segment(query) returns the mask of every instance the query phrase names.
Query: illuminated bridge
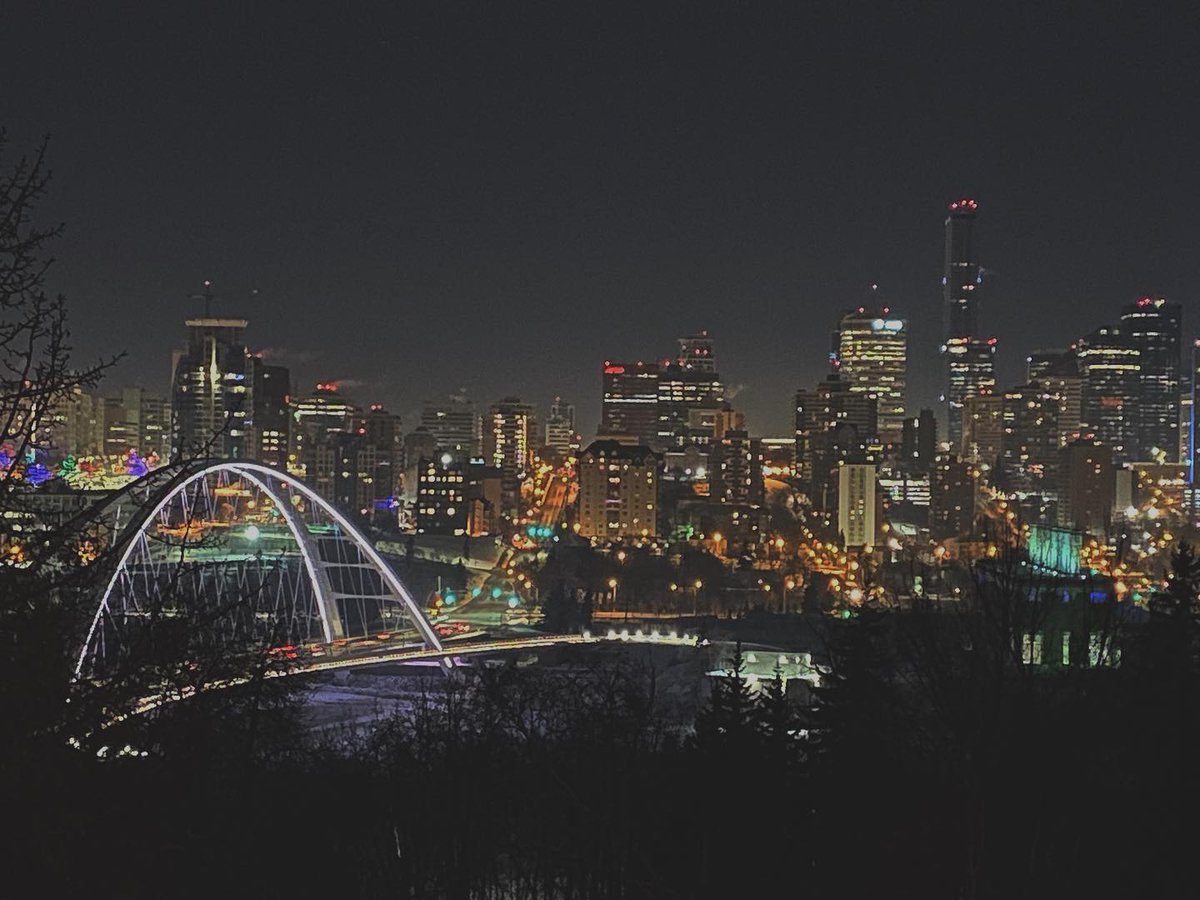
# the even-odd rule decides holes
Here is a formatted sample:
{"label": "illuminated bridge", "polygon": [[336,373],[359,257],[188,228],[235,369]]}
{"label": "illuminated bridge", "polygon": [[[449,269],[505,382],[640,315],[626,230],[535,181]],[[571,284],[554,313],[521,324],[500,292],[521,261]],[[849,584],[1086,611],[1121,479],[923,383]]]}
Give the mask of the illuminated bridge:
{"label": "illuminated bridge", "polygon": [[[205,690],[230,686],[246,680],[236,661],[268,656],[278,663],[266,672],[270,677],[393,662],[439,661],[447,670],[462,656],[506,650],[532,649],[553,644],[608,641],[693,646],[694,636],[620,630],[578,635],[536,635],[506,640],[455,641],[452,649],[444,645],[421,608],[390,566],[353,523],[304,484],[276,470],[250,462],[193,462],[158,470],[109,498],[96,512],[109,523],[113,536],[107,562],[110,568],[75,666],[75,679],[101,680],[149,665],[154,694],[137,705],[142,711]],[[216,658],[233,660],[229,667],[204,668],[202,662]]]}
{"label": "illuminated bridge", "polygon": [[105,502],[107,517],[114,523],[111,568],[75,666],[75,678],[106,677],[131,658],[195,644],[187,638],[202,638],[205,652],[318,645],[331,647],[386,634],[396,643],[435,652],[442,650],[440,640],[411,594],[365,536],[345,516],[301,482],[268,467],[246,462],[206,462],[159,469]]}

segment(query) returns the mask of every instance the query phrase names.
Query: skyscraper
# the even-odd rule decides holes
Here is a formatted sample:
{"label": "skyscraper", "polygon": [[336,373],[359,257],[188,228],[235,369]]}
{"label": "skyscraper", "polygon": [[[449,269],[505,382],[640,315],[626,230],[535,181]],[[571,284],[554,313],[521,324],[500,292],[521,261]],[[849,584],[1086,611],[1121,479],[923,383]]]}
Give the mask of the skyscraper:
{"label": "skyscraper", "polygon": [[247,452],[246,422],[252,415],[250,387],[246,376],[247,354],[242,334],[249,323],[243,319],[206,317],[187,320],[188,336],[187,348],[177,355],[172,376],[172,457],[199,455],[231,459],[244,457]]}
{"label": "skyscraper", "polygon": [[1120,329],[1112,326],[1102,326],[1079,341],[1076,350],[1082,382],[1081,426],[1091,432],[1096,439],[1112,447],[1112,460],[1117,464],[1138,461],[1140,454],[1138,403],[1141,389],[1141,350]]}
{"label": "skyscraper", "polygon": [[945,338],[978,336],[979,331],[978,300],[976,294],[981,282],[979,265],[974,249],[974,228],[978,204],[974,199],[961,199],[949,204],[949,214],[945,221],[945,268],[943,280],[943,321]]}
{"label": "skyscraper", "polygon": [[951,447],[958,447],[961,441],[961,415],[963,398],[995,386],[994,361],[995,339],[981,337],[978,293],[982,283],[982,271],[977,259],[974,243],[974,229],[978,204],[974,199],[965,198],[949,203],[949,213],[945,221],[945,239],[943,289],[943,352],[947,357],[946,392],[944,398],[947,404],[948,431]]}
{"label": "skyscraper", "polygon": [[1121,316],[1121,330],[1140,353],[1139,389],[1136,409],[1139,461],[1165,456],[1165,462],[1178,462],[1180,405],[1181,335],[1182,306],[1167,300],[1145,296],[1123,308]]}
{"label": "skyscraper", "polygon": [[290,441],[291,416],[290,411],[290,371],[285,367],[266,364],[260,355],[252,355],[248,359],[248,378],[252,387],[252,417],[248,425],[249,438],[247,452],[252,459],[281,470],[286,470]]}
{"label": "skyscraper", "polygon": [[1082,419],[1082,379],[1077,358],[1073,350],[1037,350],[1027,358],[1028,368],[1027,383],[1056,395],[1059,399],[1058,419],[1059,445],[1064,446],[1079,435]]}
{"label": "skyscraper", "polygon": [[603,367],[603,394],[600,432],[605,435],[630,434],[647,446],[657,444],[659,421],[659,382],[660,368],[657,363],[615,363],[606,360]]}
{"label": "skyscraper", "polygon": [[879,437],[886,442],[897,442],[901,438],[905,413],[905,397],[907,373],[907,333],[905,320],[894,317],[888,307],[873,309],[860,307],[843,315],[834,334],[835,339],[833,364],[851,393],[876,397]]}
{"label": "skyscraper", "polygon": [[996,338],[983,339],[972,337],[950,338],[942,348],[947,357],[947,376],[948,388],[946,393],[949,438],[952,447],[960,446],[962,433],[962,411],[966,397],[994,392],[996,385],[994,358],[996,347]]}
{"label": "skyscraper", "polygon": [[677,361],[660,368],[658,380],[658,424],[656,436],[658,447],[671,448],[707,444],[714,436],[695,426],[693,412],[701,410],[719,411],[724,405],[724,387],[716,371],[706,364],[688,367]]}
{"label": "skyscraper", "polygon": [[361,408],[340,395],[336,382],[317,383],[313,393],[307,397],[293,400],[290,406],[288,472],[307,479],[315,488],[318,469],[323,469],[326,463],[332,465],[333,457],[328,454],[318,456],[318,449],[328,443],[331,435],[350,432],[361,415]]}

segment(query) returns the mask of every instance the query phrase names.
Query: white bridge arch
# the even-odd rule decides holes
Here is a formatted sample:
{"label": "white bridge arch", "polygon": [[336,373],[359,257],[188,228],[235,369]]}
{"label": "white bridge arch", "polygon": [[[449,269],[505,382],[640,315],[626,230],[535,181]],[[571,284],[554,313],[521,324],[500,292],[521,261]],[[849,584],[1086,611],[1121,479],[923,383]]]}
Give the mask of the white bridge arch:
{"label": "white bridge arch", "polygon": [[101,674],[145,636],[147,625],[204,614],[204,626],[220,632],[222,638],[245,645],[272,643],[275,649],[385,638],[397,647],[421,646],[433,652],[443,649],[437,634],[404,584],[363,533],[343,514],[300,481],[277,470],[252,462],[215,461],[193,463],[149,474],[110,505],[125,522],[113,546],[115,564],[99,601],[75,666],[75,679]]}

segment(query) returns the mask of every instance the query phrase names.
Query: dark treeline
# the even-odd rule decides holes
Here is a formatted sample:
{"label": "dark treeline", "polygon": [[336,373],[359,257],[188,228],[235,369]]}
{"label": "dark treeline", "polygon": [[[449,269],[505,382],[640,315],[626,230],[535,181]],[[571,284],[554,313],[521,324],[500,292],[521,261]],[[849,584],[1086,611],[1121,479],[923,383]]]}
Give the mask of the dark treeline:
{"label": "dark treeline", "polygon": [[738,897],[762,890],[854,897],[1192,897],[1197,736],[1200,719],[1200,625],[1196,616],[1197,562],[1185,547],[1176,558],[1170,587],[1154,600],[1147,620],[1124,632],[1121,665],[1053,669],[1022,665],[1020,641],[996,640],[1001,596],[984,591],[962,611],[869,611],[831,628],[831,671],[809,707],[793,705],[779,682],[752,690],[740,679],[720,679],[691,729],[675,727],[663,712],[653,669],[634,663],[570,669],[484,669],[459,682],[433,683],[413,709],[366,731],[306,732],[293,696],[264,685],[178,704],[111,733],[149,755],[103,759],[64,748],[31,761],[19,784],[19,837],[7,847],[47,891],[92,889],[100,880],[118,896],[173,896],[216,892],[272,897],[329,893],[389,897]]}

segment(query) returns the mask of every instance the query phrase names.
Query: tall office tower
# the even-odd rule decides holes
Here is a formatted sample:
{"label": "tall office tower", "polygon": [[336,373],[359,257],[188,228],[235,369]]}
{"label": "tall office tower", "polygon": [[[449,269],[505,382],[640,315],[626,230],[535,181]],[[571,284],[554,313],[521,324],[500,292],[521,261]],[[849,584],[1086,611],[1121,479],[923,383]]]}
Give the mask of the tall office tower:
{"label": "tall office tower", "polygon": [[1005,432],[1005,395],[987,393],[965,397],[962,418],[962,442],[959,450],[962,458],[977,464],[982,471],[989,471],[996,465],[1002,454]]}
{"label": "tall office tower", "polygon": [[715,369],[708,367],[712,356],[703,356],[701,364],[688,366],[679,361],[661,366],[658,378],[657,427],[656,442],[659,447],[670,448],[709,444],[716,437],[710,429],[705,429],[702,416],[699,425],[694,414],[698,411],[718,411],[724,408],[724,387]]}
{"label": "tall office tower", "polygon": [[1137,405],[1137,424],[1140,441],[1140,460],[1164,458],[1164,462],[1178,462],[1180,404],[1181,330],[1182,308],[1179,303],[1169,303],[1163,298],[1145,296],[1122,308],[1120,330],[1140,352],[1140,387]]}
{"label": "tall office tower", "polygon": [[575,428],[575,413],[574,406],[564,401],[557,395],[550,407],[544,431],[544,445],[565,458],[573,455],[579,450],[579,443]]}
{"label": "tall office tower", "polygon": [[877,543],[876,524],[876,467],[872,464],[847,463],[838,468],[838,527],[844,546],[849,549],[873,546]]}
{"label": "tall office tower", "polygon": [[1115,497],[1114,448],[1110,445],[1088,439],[1078,439],[1060,449],[1058,523],[1063,526],[1087,531],[1095,535],[1105,534],[1112,516]]}
{"label": "tall office tower", "polygon": [[974,199],[964,198],[949,204],[945,227],[943,290],[943,353],[947,356],[944,400],[947,404],[948,432],[951,447],[961,444],[961,418],[963,398],[995,387],[994,362],[995,340],[981,337],[978,293],[982,283],[982,270],[978,262],[974,244],[974,229],[978,204]]}
{"label": "tall office tower", "polygon": [[657,532],[657,496],[660,461],[658,456],[646,446],[631,446],[610,440],[596,440],[581,453],[579,464],[579,532],[582,537],[611,540],[654,536]]}
{"label": "tall office tower", "polygon": [[463,390],[449,396],[446,401],[426,401],[422,408],[420,424],[433,438],[436,450],[440,453],[448,452],[456,459],[465,462],[478,453],[477,428],[477,418],[474,405]]}
{"label": "tall office tower", "polygon": [[878,429],[881,440],[894,443],[901,439],[904,419],[907,364],[907,333],[905,320],[892,316],[889,307],[874,309],[861,307],[842,315],[836,331],[833,363],[851,393],[874,396],[877,401]]}
{"label": "tall office tower", "polygon": [[636,363],[622,364],[605,361],[603,369],[603,390],[600,432],[604,435],[632,435],[641,443],[652,446],[657,443],[659,418],[658,403],[660,366],[655,363]]}
{"label": "tall office tower", "polygon": [[902,439],[901,454],[905,471],[916,473],[928,473],[932,468],[937,448],[937,425],[933,410],[923,408],[918,417],[905,419]]}
{"label": "tall office tower", "polygon": [[1076,349],[1082,383],[1081,428],[1090,432],[1100,441],[1111,446],[1113,460],[1117,465],[1141,460],[1141,447],[1138,434],[1139,417],[1136,408],[1139,401],[1141,385],[1141,350],[1116,327],[1104,326],[1079,340]]}
{"label": "tall office tower", "polygon": [[352,432],[361,415],[361,408],[340,394],[336,382],[317,383],[313,393],[306,397],[293,400],[290,405],[289,447],[287,468],[290,473],[308,479],[315,488],[314,474],[321,462],[316,456],[317,448],[330,443],[331,435]]}
{"label": "tall office tower", "polygon": [[372,502],[380,502],[393,498],[398,491],[404,468],[404,447],[401,417],[386,410],[381,403],[371,404],[361,419],[360,429],[365,445],[371,449],[370,493]]}
{"label": "tall office tower", "polygon": [[945,241],[943,289],[943,330],[945,338],[978,336],[979,332],[978,300],[976,293],[981,283],[980,268],[974,246],[974,229],[978,205],[974,199],[960,199],[949,204],[945,227]]}
{"label": "tall office tower", "polygon": [[1044,496],[1054,495],[1057,489],[1056,472],[1059,459],[1060,433],[1058,418],[1061,402],[1059,395],[1036,384],[1027,384],[1005,391],[1003,395],[1003,432],[1002,457],[1005,474],[1011,487]]}
{"label": "tall office tower", "polygon": [[1027,358],[1027,383],[1058,396],[1060,401],[1058,412],[1059,445],[1063,446],[1077,437],[1081,427],[1082,415],[1082,380],[1077,359],[1073,350],[1039,350]]}
{"label": "tall office tower", "polygon": [[536,429],[535,412],[532,406],[515,397],[507,397],[490,406],[485,416],[483,439],[483,457],[487,465],[500,469],[502,477],[502,514],[514,519],[519,513],[521,484],[525,479],[530,462],[530,454],[535,442]]}
{"label": "tall office tower", "polygon": [[248,320],[232,318],[206,317],[187,320],[188,336],[187,348],[177,354],[172,379],[172,408],[173,420],[171,450],[172,459],[197,455],[230,459],[245,457],[247,450],[246,420],[251,417],[250,387],[246,378],[247,354],[243,336]]}
{"label": "tall office tower", "polygon": [[249,457],[263,464],[284,471],[287,467],[292,420],[290,406],[291,394],[290,371],[285,367],[266,364],[260,354],[251,354],[248,360],[248,378],[252,386],[252,417],[248,424],[249,444],[247,452]]}
{"label": "tall office tower", "polygon": [[996,380],[994,360],[996,345],[996,338],[983,339],[970,337],[949,339],[943,348],[947,356],[948,391],[944,398],[947,402],[948,434],[951,447],[961,445],[962,425],[962,411],[965,398],[983,393],[994,393],[996,386]]}
{"label": "tall office tower", "polygon": [[715,376],[717,372],[717,366],[713,342],[707,330],[703,330],[699,334],[683,337],[678,339],[679,350],[676,363],[682,369],[692,370],[709,373]]}

